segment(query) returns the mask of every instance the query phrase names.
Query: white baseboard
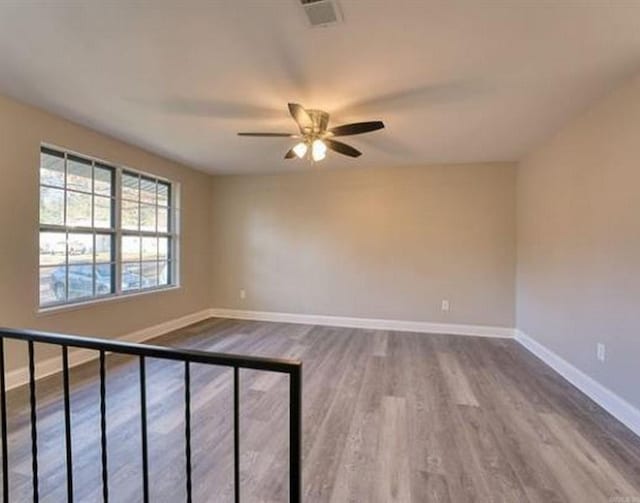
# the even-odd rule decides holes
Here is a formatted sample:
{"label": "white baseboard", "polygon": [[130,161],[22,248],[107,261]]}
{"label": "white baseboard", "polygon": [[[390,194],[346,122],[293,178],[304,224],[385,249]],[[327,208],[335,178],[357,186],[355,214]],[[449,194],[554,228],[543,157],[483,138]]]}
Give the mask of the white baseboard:
{"label": "white baseboard", "polygon": [[[156,337],[212,317],[210,309],[207,309],[137,331],[130,333],[118,338],[119,341],[132,342],[143,342]],[[61,358],[57,356],[36,363],[36,378],[40,379],[62,371]],[[29,378],[28,371],[28,367],[25,366],[6,373],[6,383],[7,389],[12,389],[27,383]],[[69,351],[69,363],[70,367],[74,367],[97,358],[99,354],[95,351],[79,349]]]}
{"label": "white baseboard", "polygon": [[[427,333],[509,338],[513,337],[514,332],[512,328],[484,326],[380,319],[317,315],[223,309],[206,309],[195,313],[124,335],[116,340],[131,342],[142,342],[212,317],[264,321],[319,325],[341,327],[388,330]],[[62,371],[60,357],[56,356],[36,363],[36,377],[40,379]],[[28,369],[26,366],[8,372],[6,378],[7,389],[15,388],[28,383]],[[88,350],[78,349],[69,352],[69,367],[74,367],[97,358],[97,352]]]}
{"label": "white baseboard", "polygon": [[[204,310],[124,335],[117,340],[129,342],[142,342],[212,317],[328,326],[441,334],[462,335],[501,338],[513,338],[524,347],[544,362],[624,424],[636,434],[640,436],[640,411],[610,390],[520,330],[504,327],[384,319],[318,315],[213,308]],[[36,377],[40,379],[61,371],[61,357],[53,357],[36,364]],[[26,366],[7,373],[6,380],[7,390],[28,383],[28,370]],[[69,352],[69,364],[73,367],[97,358],[97,352],[86,350],[75,350]]]}
{"label": "white baseboard", "polygon": [[463,335],[487,337],[510,338],[514,337],[514,328],[500,327],[477,325],[456,324],[369,318],[364,318],[322,315],[313,315],[273,312],[242,310],[219,308],[210,309],[211,317],[262,321],[279,322],[340,327],[371,329],[440,334]]}
{"label": "white baseboard", "polygon": [[555,353],[520,330],[516,330],[515,340],[552,368],[568,381],[634,432],[636,435],[640,436],[640,411],[622,398],[590,377]]}

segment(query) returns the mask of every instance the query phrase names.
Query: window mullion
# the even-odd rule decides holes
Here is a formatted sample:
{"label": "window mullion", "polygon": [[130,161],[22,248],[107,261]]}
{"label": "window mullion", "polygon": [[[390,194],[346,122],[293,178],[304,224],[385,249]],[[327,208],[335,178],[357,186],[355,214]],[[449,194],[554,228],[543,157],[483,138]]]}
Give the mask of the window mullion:
{"label": "window mullion", "polygon": [[65,294],[64,301],[65,303],[69,301],[69,235],[67,225],[67,196],[68,174],[68,156],[66,152],[64,155],[64,188],[63,195],[64,193],[63,202],[63,222],[65,229]]}
{"label": "window mullion", "polygon": [[93,243],[92,252],[92,296],[97,297],[96,278],[96,246],[97,242],[95,226],[96,219],[95,214],[95,161],[91,160],[91,215]]}
{"label": "window mullion", "polygon": [[97,296],[96,277],[97,273],[96,266],[96,246],[97,240],[96,233],[94,230],[93,237],[92,270],[92,278],[93,296],[95,297]]}
{"label": "window mullion", "polygon": [[138,182],[138,223],[138,227],[137,232],[139,243],[138,269],[139,273],[138,282],[138,289],[139,291],[143,290],[143,283],[142,260],[142,242],[143,238],[142,233],[142,205],[141,201],[142,197],[141,190],[142,192],[142,178],[139,172],[137,176]]}
{"label": "window mullion", "polygon": [[122,295],[122,283],[121,279],[122,275],[122,245],[121,247],[123,233],[121,219],[122,193],[122,168],[117,168],[115,176],[115,213],[114,218],[116,242],[115,245],[115,290],[116,295]]}

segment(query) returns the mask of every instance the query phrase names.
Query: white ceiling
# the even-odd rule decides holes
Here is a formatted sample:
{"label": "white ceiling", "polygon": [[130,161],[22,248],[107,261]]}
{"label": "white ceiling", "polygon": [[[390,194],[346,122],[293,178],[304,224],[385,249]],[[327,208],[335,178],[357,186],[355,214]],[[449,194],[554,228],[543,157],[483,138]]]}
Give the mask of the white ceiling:
{"label": "white ceiling", "polygon": [[640,60],[640,1],[442,0],[340,0],[345,22],[329,28],[310,28],[298,0],[124,1],[63,1],[52,2],[0,0],[0,91],[152,151],[209,172],[264,172],[308,168],[307,163],[282,159],[292,140],[236,137],[236,131],[296,131],[285,104],[290,101],[331,112],[333,125],[345,122],[382,119],[387,129],[347,140],[365,153],[357,161],[330,153],[323,167],[371,166],[445,162],[516,160],[554,132],[563,122],[639,68]]}

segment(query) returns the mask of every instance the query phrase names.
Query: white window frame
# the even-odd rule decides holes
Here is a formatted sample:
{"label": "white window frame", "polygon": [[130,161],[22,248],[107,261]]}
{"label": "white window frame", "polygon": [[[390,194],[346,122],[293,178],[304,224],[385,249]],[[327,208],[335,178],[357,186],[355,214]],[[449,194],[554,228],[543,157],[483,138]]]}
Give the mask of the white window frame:
{"label": "white window frame", "polygon": [[[64,212],[65,220],[64,225],[46,224],[41,223],[40,209],[38,211],[37,242],[42,231],[90,233],[94,235],[94,248],[93,267],[95,267],[95,234],[109,234],[113,236],[113,260],[115,277],[114,282],[114,293],[96,296],[94,275],[94,291],[93,296],[44,304],[40,304],[40,253],[38,253],[38,268],[36,296],[37,311],[41,313],[74,308],[180,288],[180,184],[167,178],[118,164],[52,144],[41,143],[38,158],[38,208],[40,208],[40,187],[49,187],[41,183],[41,157],[42,149],[48,149],[65,156]],[[90,227],[70,226],[66,224],[66,200],[68,191],[66,184],[67,171],[66,164],[68,156],[78,157],[90,162],[92,167],[98,164],[114,170],[113,182],[116,186],[112,196],[114,205],[112,219],[112,228],[96,228],[93,219]],[[168,232],[148,231],[123,229],[121,224],[122,192],[122,173],[132,174],[169,185],[168,216]],[[166,237],[170,240],[169,256],[167,260],[170,266],[168,284],[130,290],[122,290],[122,237],[127,235]],[[69,288],[68,270],[69,264],[69,253],[67,249],[65,257],[65,265],[67,273],[66,288]],[[159,206],[156,201],[156,227]],[[137,217],[140,221],[140,205]]]}

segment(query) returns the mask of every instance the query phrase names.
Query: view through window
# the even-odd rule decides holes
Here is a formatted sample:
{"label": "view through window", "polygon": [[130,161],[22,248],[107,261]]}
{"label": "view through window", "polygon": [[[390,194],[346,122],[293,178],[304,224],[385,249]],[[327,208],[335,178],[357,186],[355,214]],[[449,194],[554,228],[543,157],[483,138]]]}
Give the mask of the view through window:
{"label": "view through window", "polygon": [[40,242],[39,277],[40,307],[47,307],[136,292],[165,288],[176,285],[177,215],[174,184],[169,181],[115,166],[90,158],[42,146],[40,168]]}

